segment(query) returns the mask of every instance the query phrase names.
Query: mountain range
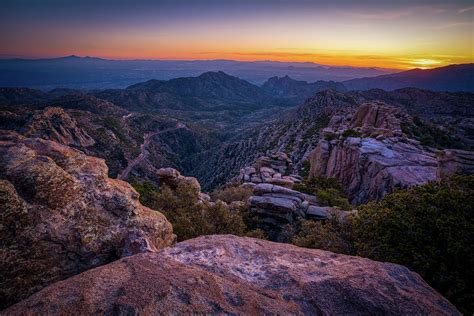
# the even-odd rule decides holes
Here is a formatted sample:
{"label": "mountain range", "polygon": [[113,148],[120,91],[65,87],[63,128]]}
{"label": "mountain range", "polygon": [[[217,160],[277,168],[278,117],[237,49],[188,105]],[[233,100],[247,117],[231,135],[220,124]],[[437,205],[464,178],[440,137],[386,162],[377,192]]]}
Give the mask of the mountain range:
{"label": "mountain range", "polygon": [[298,80],[314,81],[319,80],[328,80],[341,81],[356,78],[374,76],[396,72],[392,69],[353,67],[327,66],[309,62],[286,62],[262,61],[248,62],[228,60],[111,60],[93,57],[80,57],[72,55],[67,57],[44,59],[0,59],[0,86],[19,87],[28,87],[46,90],[57,88],[94,89],[124,88],[130,85],[152,79],[166,80],[183,77],[193,77],[208,71],[223,71],[229,74],[259,85],[271,77],[288,75]]}

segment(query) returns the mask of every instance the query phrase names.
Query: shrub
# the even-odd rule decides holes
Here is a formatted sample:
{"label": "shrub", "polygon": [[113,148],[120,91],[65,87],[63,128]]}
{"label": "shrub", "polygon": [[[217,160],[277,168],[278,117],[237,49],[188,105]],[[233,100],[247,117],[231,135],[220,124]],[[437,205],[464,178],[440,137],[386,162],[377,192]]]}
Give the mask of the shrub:
{"label": "shrub", "polygon": [[[247,235],[256,238],[265,238],[264,232],[252,228],[248,229],[245,224],[242,212],[230,212],[226,203],[219,201],[215,203],[203,202],[199,201],[199,192],[191,184],[184,182],[180,183],[174,191],[166,185],[162,186],[159,190],[150,183],[145,182],[140,184],[134,184],[134,188],[140,193],[140,201],[145,205],[151,208],[162,212],[172,224],[174,232],[180,241],[205,235],[218,234],[231,234],[243,236]],[[227,196],[237,196],[241,197],[243,193],[236,194],[236,190],[226,191]]]}
{"label": "shrub", "polygon": [[324,221],[300,220],[300,228],[296,234],[292,237],[292,243],[301,247],[321,249],[351,255],[355,254],[352,226],[350,221],[343,221],[336,217],[335,217],[330,220]]}
{"label": "shrub", "polygon": [[330,189],[317,189],[316,191],[316,195],[320,204],[328,206],[334,206],[347,211],[352,209],[352,207],[347,198],[338,190],[333,188],[328,188]]}
{"label": "shrub", "polygon": [[306,179],[309,175],[310,168],[311,166],[309,160],[304,160],[306,161],[303,161],[299,170],[299,175],[304,179]]}
{"label": "shrub", "polygon": [[239,186],[229,186],[231,187],[226,187],[222,189],[216,190],[210,194],[214,201],[215,200],[219,200],[223,201],[227,203],[230,203],[234,201],[242,201],[246,202],[248,199],[252,194],[252,189],[248,188],[243,188]]}
{"label": "shrub", "polygon": [[319,177],[315,177],[305,181],[301,184],[295,184],[293,188],[295,190],[308,194],[316,195],[319,203],[323,205],[330,206],[336,206],[344,210],[349,210],[353,208],[342,191],[342,188],[337,179],[320,176]]}
{"label": "shrub", "polygon": [[238,214],[229,212],[227,205],[221,202],[214,203],[200,202],[198,198],[200,193],[192,186],[186,182],[182,182],[177,186],[176,190],[171,190],[168,186],[163,186],[159,192],[154,191],[143,199],[143,203],[148,202],[148,206],[161,211],[173,225],[173,229],[180,241],[204,235],[219,234],[227,234],[244,235],[245,231],[245,226],[242,217]]}

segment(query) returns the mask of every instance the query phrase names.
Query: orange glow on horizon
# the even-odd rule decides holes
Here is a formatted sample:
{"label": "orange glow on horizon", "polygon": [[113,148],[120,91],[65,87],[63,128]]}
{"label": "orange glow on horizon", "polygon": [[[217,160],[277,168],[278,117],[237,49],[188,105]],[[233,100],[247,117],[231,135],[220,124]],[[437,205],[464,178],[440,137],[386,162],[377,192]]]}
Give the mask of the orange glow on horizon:
{"label": "orange glow on horizon", "polygon": [[319,54],[314,53],[270,52],[261,53],[259,52],[237,53],[231,52],[198,52],[194,53],[180,52],[164,54],[122,54],[118,55],[111,52],[96,53],[91,51],[78,53],[77,52],[59,53],[54,56],[49,55],[41,57],[54,57],[70,55],[90,56],[108,59],[123,60],[215,60],[220,59],[250,62],[263,61],[286,62],[297,62],[299,63],[310,62],[327,66],[346,67],[365,67],[382,68],[402,70],[407,70],[415,68],[428,69],[446,66],[452,64],[470,63],[474,62],[473,57],[441,58],[443,57],[424,58],[420,56],[409,57],[395,56],[360,55],[354,54],[341,55]]}

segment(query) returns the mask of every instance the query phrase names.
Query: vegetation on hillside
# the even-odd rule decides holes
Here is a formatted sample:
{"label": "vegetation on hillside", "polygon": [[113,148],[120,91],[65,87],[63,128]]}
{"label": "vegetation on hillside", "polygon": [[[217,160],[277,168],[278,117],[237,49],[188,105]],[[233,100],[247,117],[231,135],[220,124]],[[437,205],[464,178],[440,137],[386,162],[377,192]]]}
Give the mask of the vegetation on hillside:
{"label": "vegetation on hillside", "polygon": [[407,123],[406,122],[401,124],[402,131],[410,138],[416,139],[420,141],[422,145],[428,146],[440,149],[448,148],[470,150],[473,148],[471,148],[456,136],[452,136],[448,131],[443,130],[436,126],[432,124],[422,121],[419,117],[415,116],[413,119],[413,124]]}

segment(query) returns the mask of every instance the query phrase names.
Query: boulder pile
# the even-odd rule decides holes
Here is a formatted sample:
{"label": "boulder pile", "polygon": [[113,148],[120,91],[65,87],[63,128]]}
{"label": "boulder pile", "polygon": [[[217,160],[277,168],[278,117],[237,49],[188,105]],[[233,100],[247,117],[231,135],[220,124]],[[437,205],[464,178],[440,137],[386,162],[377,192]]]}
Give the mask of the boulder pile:
{"label": "boulder pile", "polygon": [[299,175],[292,174],[293,168],[292,162],[284,152],[278,152],[268,156],[259,157],[254,167],[242,168],[238,179],[240,183],[252,183],[256,184],[261,183],[268,183],[286,187],[292,188],[295,183],[301,183],[302,179]]}
{"label": "boulder pile", "polygon": [[321,220],[328,219],[336,213],[348,213],[332,207],[323,207],[318,205],[316,197],[283,187],[266,183],[258,184],[253,187],[253,195],[249,198],[248,203],[250,210],[260,215],[264,222],[276,226],[278,226],[293,222],[299,218],[309,218]]}

